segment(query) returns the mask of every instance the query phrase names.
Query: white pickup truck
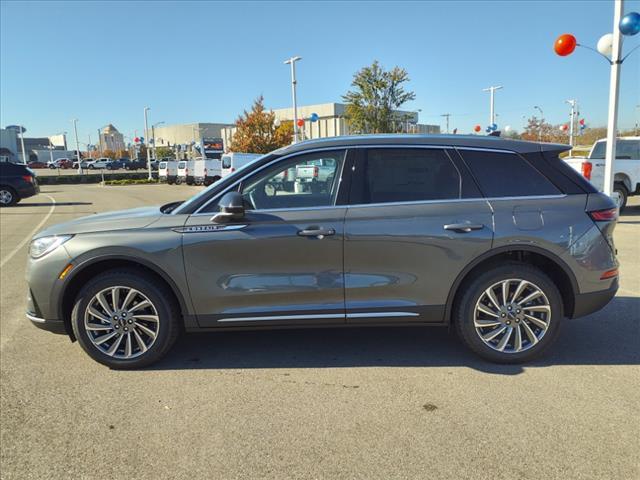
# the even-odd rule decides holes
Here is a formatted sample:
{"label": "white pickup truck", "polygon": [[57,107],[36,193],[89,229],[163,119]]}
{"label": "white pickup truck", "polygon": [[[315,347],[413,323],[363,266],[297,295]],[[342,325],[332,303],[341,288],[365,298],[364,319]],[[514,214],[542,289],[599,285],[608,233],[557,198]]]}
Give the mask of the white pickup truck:
{"label": "white pickup truck", "polygon": [[[614,192],[617,193],[617,199],[621,212],[626,205],[628,196],[640,195],[640,137],[618,137],[616,145],[616,159],[614,163]],[[602,139],[595,142],[587,157],[569,157],[564,159],[572,168],[580,173],[600,191],[604,190],[604,174],[606,139]]]}
{"label": "white pickup truck", "polygon": [[335,159],[329,158],[310,161],[305,165],[298,165],[296,169],[296,183],[301,186],[303,191],[305,185],[313,187],[314,183],[317,187],[333,183],[333,178],[335,174],[336,166]]}

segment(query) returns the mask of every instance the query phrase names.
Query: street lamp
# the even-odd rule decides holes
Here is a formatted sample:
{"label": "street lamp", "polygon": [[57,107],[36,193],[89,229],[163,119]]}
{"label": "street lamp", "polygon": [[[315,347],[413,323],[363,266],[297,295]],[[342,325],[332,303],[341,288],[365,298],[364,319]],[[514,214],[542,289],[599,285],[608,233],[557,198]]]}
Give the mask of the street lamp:
{"label": "street lamp", "polygon": [[295,62],[300,60],[303,58],[299,56],[295,56],[284,61],[284,64],[290,64],[291,68],[292,97],[293,102],[293,106],[294,122],[293,121],[294,134],[293,143],[297,143],[299,134],[298,126],[297,107],[296,84],[297,84],[295,72]]}
{"label": "street lamp", "polygon": [[492,126],[495,124],[495,91],[503,88],[503,86],[492,86],[484,89],[482,90],[490,92],[490,120],[489,125]]}
{"label": "street lamp", "polygon": [[74,128],[75,137],[76,145],[76,153],[78,169],[77,173],[82,174],[81,158],[80,157],[79,142],[78,138],[77,125],[78,119],[73,119],[72,121]]}
{"label": "street lamp", "polygon": [[539,142],[543,141],[542,140],[542,127],[544,123],[544,115],[543,111],[540,106],[536,106],[538,105],[534,106],[534,109],[537,109],[540,113],[541,117],[539,123]]}
{"label": "street lamp", "polygon": [[603,35],[597,43],[597,50],[587,46],[577,43],[576,37],[570,34],[559,35],[554,44],[554,52],[560,56],[567,56],[574,52],[577,46],[598,52],[611,65],[606,148],[604,182],[604,193],[611,196],[613,192],[613,166],[616,156],[617,123],[619,92],[619,77],[622,64],[627,57],[640,46],[636,46],[623,57],[621,53],[622,47],[621,35],[632,36],[640,33],[640,12],[631,12],[623,16],[623,0],[614,0],[613,33]]}
{"label": "street lamp", "polygon": [[157,160],[156,149],[155,127],[157,126],[165,123],[165,121],[160,121],[162,122],[158,122],[152,125],[152,131],[153,151],[153,157],[156,161]]}
{"label": "street lamp", "polygon": [[148,180],[152,180],[152,170],[151,166],[150,153],[148,145],[149,145],[148,128],[148,110],[150,110],[150,107],[144,107],[144,111],[145,133],[145,139],[147,140],[146,151],[146,155],[148,170]]}

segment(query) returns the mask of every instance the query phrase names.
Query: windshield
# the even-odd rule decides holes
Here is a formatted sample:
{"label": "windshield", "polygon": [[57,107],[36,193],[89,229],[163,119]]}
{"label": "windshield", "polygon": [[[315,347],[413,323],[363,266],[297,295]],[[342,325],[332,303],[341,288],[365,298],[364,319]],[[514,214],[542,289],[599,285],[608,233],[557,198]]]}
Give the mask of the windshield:
{"label": "windshield", "polygon": [[217,188],[221,183],[230,184],[244,175],[246,170],[261,159],[271,154],[266,154],[239,168],[234,172],[220,179],[187,200],[174,210],[171,214],[180,214],[190,209],[191,206],[198,203],[202,199],[208,196],[212,190]]}

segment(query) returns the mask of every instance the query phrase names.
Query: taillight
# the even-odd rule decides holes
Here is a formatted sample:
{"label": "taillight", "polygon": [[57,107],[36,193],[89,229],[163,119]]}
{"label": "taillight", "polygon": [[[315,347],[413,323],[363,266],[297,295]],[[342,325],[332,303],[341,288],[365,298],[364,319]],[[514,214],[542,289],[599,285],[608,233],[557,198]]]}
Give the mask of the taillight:
{"label": "taillight", "polygon": [[33,177],[29,175],[24,175],[23,174],[22,179],[26,181],[26,182],[33,183]]}
{"label": "taillight", "polygon": [[582,162],[581,167],[581,172],[584,177],[588,180],[591,180],[592,170],[593,166],[591,162]]}
{"label": "taillight", "polygon": [[610,208],[612,209],[597,210],[588,212],[589,216],[595,221],[612,221],[617,219],[618,215],[618,208]]}
{"label": "taillight", "polygon": [[318,177],[319,171],[318,167],[316,165],[314,168],[313,177],[316,178]]}

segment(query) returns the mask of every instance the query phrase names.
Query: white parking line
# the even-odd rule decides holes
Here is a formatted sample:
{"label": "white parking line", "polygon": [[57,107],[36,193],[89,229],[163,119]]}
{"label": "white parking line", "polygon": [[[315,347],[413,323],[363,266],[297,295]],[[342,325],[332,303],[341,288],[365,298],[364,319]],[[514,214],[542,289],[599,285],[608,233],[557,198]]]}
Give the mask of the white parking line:
{"label": "white parking line", "polygon": [[4,267],[5,264],[17,253],[21,250],[24,246],[42,227],[50,217],[55,209],[56,204],[55,199],[48,195],[44,194],[44,195],[51,200],[52,204],[50,210],[41,222],[19,243],[17,247],[4,257],[0,263],[0,268]]}

